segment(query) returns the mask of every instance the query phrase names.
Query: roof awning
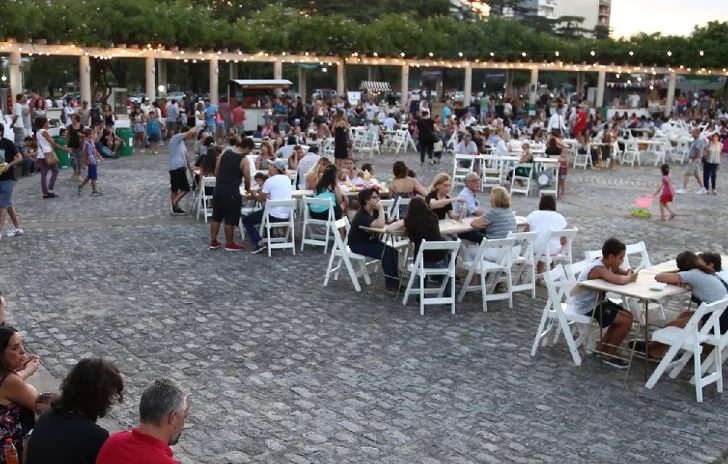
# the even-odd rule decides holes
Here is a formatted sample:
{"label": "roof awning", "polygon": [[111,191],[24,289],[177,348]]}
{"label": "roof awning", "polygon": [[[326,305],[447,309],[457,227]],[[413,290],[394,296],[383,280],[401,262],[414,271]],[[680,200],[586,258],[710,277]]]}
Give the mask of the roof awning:
{"label": "roof awning", "polygon": [[245,88],[256,88],[260,89],[277,88],[286,88],[292,86],[292,82],[288,80],[282,79],[234,79],[229,82],[237,84]]}
{"label": "roof awning", "polygon": [[373,92],[391,92],[391,88],[389,82],[373,81],[362,81],[360,88],[361,90],[365,90]]}

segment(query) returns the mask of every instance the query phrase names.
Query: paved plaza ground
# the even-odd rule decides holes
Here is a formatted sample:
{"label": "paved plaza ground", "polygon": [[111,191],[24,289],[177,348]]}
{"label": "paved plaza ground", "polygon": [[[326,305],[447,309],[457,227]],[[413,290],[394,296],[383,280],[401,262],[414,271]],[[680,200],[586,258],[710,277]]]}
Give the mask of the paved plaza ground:
{"label": "paved plaza ground", "polygon": [[[191,390],[192,404],[188,425],[174,451],[183,463],[548,463],[719,463],[726,446],[728,394],[718,395],[713,386],[706,388],[704,404],[697,404],[686,373],[675,380],[663,378],[652,391],[645,388],[643,363],[637,363],[625,385],[623,372],[600,364],[591,356],[580,369],[574,366],[564,342],[529,356],[544,300],[517,295],[513,309],[494,302],[484,314],[478,293],[469,295],[452,316],[448,307],[430,307],[423,318],[415,301],[405,306],[390,295],[364,288],[360,294],[344,279],[322,288],[327,259],[321,248],[258,255],[208,250],[209,226],[191,217],[170,217],[166,147],[161,156],[143,154],[106,162],[99,170],[104,197],[77,196],[68,171],[62,171],[56,190],[60,200],[42,200],[38,176],[18,182],[14,201],[27,234],[0,240],[0,289],[9,299],[9,321],[24,332],[26,349],[39,354],[44,368],[61,379],[78,360],[93,355],[111,358],[125,375],[125,401],[109,415],[122,429],[136,425],[140,392],[155,377],[170,376]],[[661,178],[658,167],[620,168],[606,171],[570,171],[567,198],[557,205],[571,225],[580,229],[573,251],[578,258],[613,235],[628,243],[645,240],[653,264],[668,260],[684,249],[728,251],[725,177],[720,172],[718,197],[677,196],[675,207],[679,217],[668,223],[627,217],[635,198],[654,192]],[[451,171],[451,158],[446,155],[441,166],[421,166],[417,154],[378,156],[375,163],[380,179],[390,172],[394,160],[405,159],[425,186],[438,170]],[[522,216],[537,208],[538,199],[517,197],[513,208]],[[685,298],[667,305],[673,312],[688,306]],[[681,181],[683,168],[675,167],[674,179]]]}

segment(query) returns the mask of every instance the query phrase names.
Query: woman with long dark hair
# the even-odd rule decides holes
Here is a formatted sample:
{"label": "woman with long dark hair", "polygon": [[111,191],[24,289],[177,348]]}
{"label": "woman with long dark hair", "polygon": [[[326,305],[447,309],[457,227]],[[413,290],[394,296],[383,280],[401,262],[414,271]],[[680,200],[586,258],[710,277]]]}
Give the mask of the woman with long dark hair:
{"label": "woman with long dark hair", "polygon": [[[314,198],[323,199],[325,198],[330,199],[334,209],[335,220],[341,219],[342,215],[346,208],[346,203],[337,182],[337,168],[333,165],[329,165],[325,167],[323,174],[314,189]],[[323,205],[313,205],[309,205],[311,218],[322,220],[327,220],[329,216],[328,208]]]}

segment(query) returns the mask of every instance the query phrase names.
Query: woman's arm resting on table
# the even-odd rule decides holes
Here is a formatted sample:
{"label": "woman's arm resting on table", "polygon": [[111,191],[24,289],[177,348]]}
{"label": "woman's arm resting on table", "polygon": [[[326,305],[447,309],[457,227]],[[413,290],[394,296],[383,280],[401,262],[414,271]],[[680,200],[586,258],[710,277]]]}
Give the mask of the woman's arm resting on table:
{"label": "woman's arm resting on table", "polygon": [[664,272],[656,275],[654,279],[658,282],[674,285],[682,285],[682,282],[680,278],[677,273],[669,272]]}

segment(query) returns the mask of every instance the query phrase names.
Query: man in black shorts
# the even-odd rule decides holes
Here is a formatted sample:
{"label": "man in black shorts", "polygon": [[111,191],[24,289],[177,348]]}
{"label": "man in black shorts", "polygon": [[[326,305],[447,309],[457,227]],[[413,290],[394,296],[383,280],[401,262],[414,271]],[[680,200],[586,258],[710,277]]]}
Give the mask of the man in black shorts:
{"label": "man in black shorts", "polygon": [[187,171],[193,174],[193,164],[190,162],[185,143],[188,140],[193,140],[196,133],[196,129],[190,129],[186,126],[182,128],[183,132],[175,135],[169,140],[170,161],[169,168],[171,192],[170,206],[173,215],[184,215],[188,213],[182,209],[179,204],[182,199],[190,190],[190,186],[187,175]]}
{"label": "man in black shorts", "polygon": [[240,187],[244,180],[245,191],[250,191],[250,170],[249,163],[246,158],[254,149],[254,141],[250,138],[244,138],[237,141],[234,149],[225,151],[218,159],[215,170],[216,182],[213,197],[213,205],[210,250],[218,249],[221,245],[217,240],[221,223],[225,222],[226,251],[238,251],[245,250],[243,246],[234,242],[234,227],[239,224],[241,213],[242,202]]}

